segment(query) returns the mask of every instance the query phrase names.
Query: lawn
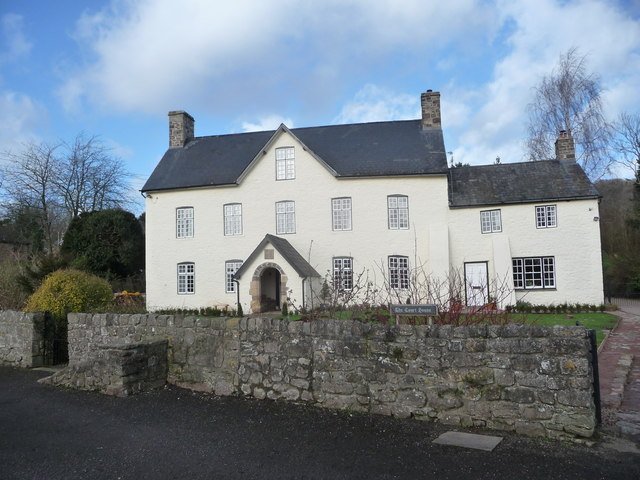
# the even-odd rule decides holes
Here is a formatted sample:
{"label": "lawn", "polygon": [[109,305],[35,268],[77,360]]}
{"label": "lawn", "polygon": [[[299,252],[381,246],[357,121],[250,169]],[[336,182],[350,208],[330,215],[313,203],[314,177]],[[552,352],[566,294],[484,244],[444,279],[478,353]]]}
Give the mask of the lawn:
{"label": "lawn", "polygon": [[[617,324],[618,318],[614,315],[606,313],[540,314],[533,314],[509,314],[508,318],[510,322],[546,326],[564,325],[565,326],[575,326],[577,322],[586,328],[596,330],[596,338],[598,347],[600,345],[610,330]],[[339,319],[349,319],[352,315],[352,311],[346,310],[338,313]],[[302,319],[304,315],[290,315],[288,320],[295,321]],[[392,316],[389,320],[389,324],[395,324],[395,320]],[[387,310],[379,313],[388,314]]]}
{"label": "lawn", "polygon": [[[590,329],[595,329],[597,342],[599,347],[608,332],[617,324],[618,318],[614,315],[606,313],[576,313],[571,315],[563,314],[527,314],[524,318],[525,323],[537,325],[548,326],[563,325],[567,326],[576,325],[576,320],[580,325]],[[522,322],[523,316],[519,315],[513,320],[519,323]]]}

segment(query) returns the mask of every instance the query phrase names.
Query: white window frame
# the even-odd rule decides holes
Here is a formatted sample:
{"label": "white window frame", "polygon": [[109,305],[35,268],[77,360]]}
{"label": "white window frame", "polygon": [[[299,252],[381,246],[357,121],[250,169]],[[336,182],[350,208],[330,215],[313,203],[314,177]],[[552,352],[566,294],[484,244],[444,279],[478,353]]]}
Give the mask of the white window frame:
{"label": "white window frame", "polygon": [[243,235],[242,214],[242,203],[231,203],[223,205],[224,219],[224,235],[226,236]]}
{"label": "white window frame", "polygon": [[514,288],[518,290],[541,289],[556,289],[556,274],[555,257],[551,256],[545,257],[520,257],[512,259]]}
{"label": "white window frame", "polygon": [[194,207],[177,207],[176,210],[176,238],[192,238],[194,235]]}
{"label": "white window frame", "polygon": [[332,198],[332,229],[335,231],[348,231],[352,230],[352,201],[350,197]]}
{"label": "white window frame", "polygon": [[282,201],[276,202],[276,234],[296,234],[295,215],[295,201],[285,200],[287,201]]}
{"label": "white window frame", "polygon": [[237,271],[243,264],[242,260],[230,260],[225,262],[225,289],[226,293],[236,293],[236,284],[234,280],[234,276]]}
{"label": "white window frame", "polygon": [[388,219],[388,228],[392,230],[402,230],[409,229],[409,213],[408,196],[404,195],[390,195],[387,197]]}
{"label": "white window frame", "polygon": [[276,180],[286,180],[295,179],[295,147],[281,147],[275,149],[276,161]]}
{"label": "white window frame", "polygon": [[341,291],[351,291],[353,288],[353,257],[333,257],[333,286]]}
{"label": "white window frame", "polygon": [[501,211],[500,209],[495,209],[493,210],[486,210],[480,212],[481,224],[481,230],[482,234],[493,233],[497,233],[502,232]]}
{"label": "white window frame", "polygon": [[547,205],[543,206],[535,206],[536,218],[536,227],[540,229],[541,228],[553,228],[557,227],[557,210],[556,205]]}
{"label": "white window frame", "polygon": [[388,257],[389,281],[390,287],[395,290],[405,290],[409,288],[409,257],[395,255]]}
{"label": "white window frame", "polygon": [[195,263],[191,262],[183,262],[177,264],[177,293],[180,295],[189,295],[195,293]]}

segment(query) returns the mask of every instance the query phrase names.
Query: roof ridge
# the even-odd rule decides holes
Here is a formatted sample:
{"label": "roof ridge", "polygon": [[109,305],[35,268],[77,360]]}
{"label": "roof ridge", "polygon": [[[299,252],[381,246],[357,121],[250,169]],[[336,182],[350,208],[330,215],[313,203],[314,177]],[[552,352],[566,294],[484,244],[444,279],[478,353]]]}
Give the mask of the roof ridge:
{"label": "roof ridge", "polygon": [[[374,121],[370,122],[345,123],[309,126],[303,127],[287,127],[292,131],[325,128],[330,128],[347,127],[361,125],[370,125],[390,123],[419,122],[421,119],[405,119],[401,120]],[[280,127],[274,129],[229,133],[216,134],[212,135],[194,136],[189,141],[201,139],[216,138],[220,137],[235,136],[265,133],[275,133]]]}
{"label": "roof ridge", "polygon": [[289,129],[293,131],[298,130],[302,130],[320,128],[329,128],[348,127],[362,125],[369,125],[382,124],[397,123],[420,122],[420,119],[406,119],[402,120],[396,120],[376,121],[368,122],[346,123],[334,124],[322,125],[303,127],[293,127]]}
{"label": "roof ridge", "polygon": [[501,167],[513,165],[532,164],[536,164],[552,162],[559,162],[559,159],[548,159],[546,160],[538,160],[534,161],[530,160],[529,161],[509,162],[502,163],[496,164],[497,163],[489,164],[475,165],[471,165],[459,167],[450,167],[450,170],[454,171],[459,169],[468,168],[480,168],[497,167]]}
{"label": "roof ridge", "polygon": [[276,129],[272,130],[267,130],[253,131],[234,133],[229,133],[213,135],[197,136],[193,137],[188,141],[190,142],[195,140],[204,139],[216,138],[223,137],[227,137],[244,135],[257,134],[274,133],[278,130]]}

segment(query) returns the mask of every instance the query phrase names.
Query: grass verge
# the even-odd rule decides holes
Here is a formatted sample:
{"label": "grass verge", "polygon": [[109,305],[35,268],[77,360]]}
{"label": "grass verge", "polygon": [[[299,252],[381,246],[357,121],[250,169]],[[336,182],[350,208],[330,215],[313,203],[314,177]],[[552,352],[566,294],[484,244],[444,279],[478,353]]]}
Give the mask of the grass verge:
{"label": "grass verge", "polygon": [[[548,326],[562,325],[567,326],[576,325],[577,322],[586,328],[596,330],[596,339],[599,346],[610,330],[614,328],[619,318],[609,313],[576,313],[574,314],[529,314],[524,317],[526,323],[537,325]],[[522,321],[523,315],[519,315],[513,321]]]}
{"label": "grass verge", "polygon": [[[579,325],[596,330],[596,340],[599,347],[610,330],[614,328],[619,318],[609,313],[581,313],[567,314],[563,313],[561,314],[508,314],[507,319],[508,323],[521,323],[525,324],[547,326],[551,327],[556,325],[569,326],[575,326],[577,321]],[[338,319],[346,320],[351,317],[352,312],[347,310],[339,312]],[[302,319],[304,315],[289,315],[287,318],[291,321],[296,321]],[[390,325],[395,324],[395,320],[390,317],[389,322]]]}

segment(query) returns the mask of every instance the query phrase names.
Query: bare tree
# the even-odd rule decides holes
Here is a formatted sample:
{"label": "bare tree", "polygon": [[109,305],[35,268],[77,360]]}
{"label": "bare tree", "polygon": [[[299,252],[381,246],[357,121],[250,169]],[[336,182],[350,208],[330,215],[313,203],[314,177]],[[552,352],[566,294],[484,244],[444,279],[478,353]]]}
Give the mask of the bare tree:
{"label": "bare tree", "polygon": [[127,196],[127,185],[129,176],[120,160],[111,156],[108,148],[95,136],[87,137],[81,132],[71,144],[65,143],[65,155],[61,162],[61,167],[55,179],[56,188],[70,217],[75,217],[84,212],[88,212],[124,206]]}
{"label": "bare tree", "polygon": [[544,76],[539,86],[535,88],[535,95],[532,103],[528,105],[529,115],[527,148],[530,159],[535,161],[554,158],[554,142],[561,130],[565,130],[573,136],[576,147],[576,158],[590,178],[597,179],[607,172],[612,160],[609,148],[610,126],[604,117],[601,97],[602,89],[598,76],[587,71],[586,57],[579,55],[577,48],[572,48],[560,56],[557,68],[548,76]]}
{"label": "bare tree", "polygon": [[4,153],[7,164],[4,169],[4,175],[3,190],[10,204],[22,210],[30,210],[36,213],[37,221],[44,236],[45,249],[52,251],[55,237],[53,227],[58,206],[55,188],[55,179],[61,163],[58,155],[60,146],[43,142],[39,143],[32,143],[26,144],[20,153]]}
{"label": "bare tree", "polygon": [[2,172],[2,193],[5,199],[5,207],[7,211],[36,218],[44,240],[44,249],[48,252],[55,252],[60,244],[65,230],[70,220],[81,213],[127,206],[129,194],[129,174],[120,160],[111,156],[108,148],[96,137],[87,137],[81,133],[70,143],[51,144],[44,142],[31,142],[25,144],[19,153],[5,152],[2,157],[6,164]]}
{"label": "bare tree", "polygon": [[631,114],[623,112],[613,124],[613,128],[615,132],[613,143],[616,151],[620,156],[620,163],[629,168],[633,171],[637,182],[640,183],[640,114]]}

